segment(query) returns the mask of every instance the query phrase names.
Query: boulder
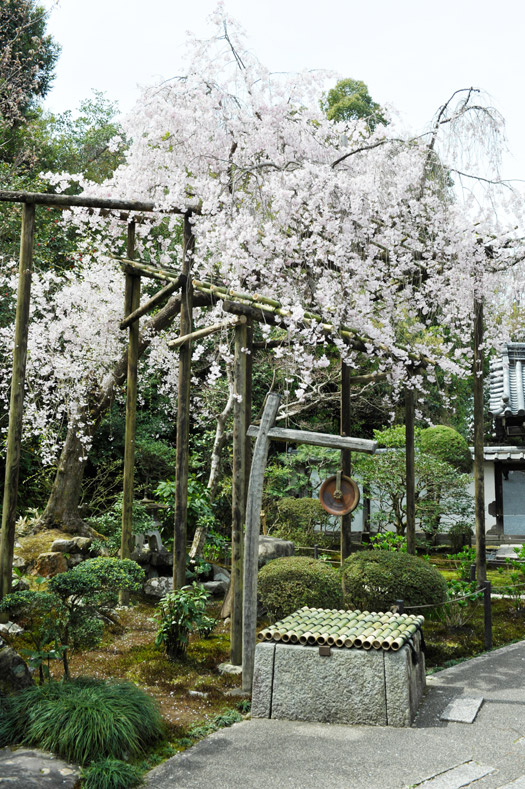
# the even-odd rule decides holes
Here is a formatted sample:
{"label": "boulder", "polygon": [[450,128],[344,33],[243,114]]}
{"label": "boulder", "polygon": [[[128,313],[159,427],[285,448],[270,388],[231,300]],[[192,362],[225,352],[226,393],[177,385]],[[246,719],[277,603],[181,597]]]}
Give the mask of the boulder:
{"label": "boulder", "polygon": [[259,568],[274,559],[293,555],[295,550],[294,543],[283,539],[261,535],[259,538],[258,563]]}
{"label": "boulder", "polygon": [[216,565],[212,564],[213,581],[219,581],[226,582],[228,585],[230,581],[230,573],[226,569]]}
{"label": "boulder", "polygon": [[92,538],[78,536],[70,539],[60,539],[54,540],[51,546],[51,552],[60,552],[73,554],[84,553],[88,553],[92,543]]}
{"label": "boulder", "polygon": [[27,569],[28,563],[26,559],[15,554],[13,557],[12,567],[17,569],[23,572]]}
{"label": "boulder", "polygon": [[31,674],[26,664],[19,654],[5,643],[0,636],[0,692],[9,693],[21,690],[29,686],[34,684]]}
{"label": "boulder", "polygon": [[173,590],[173,581],[171,577],[167,577],[156,577],[148,579],[144,585],[143,590],[146,595],[160,599]]}
{"label": "boulder", "polygon": [[229,585],[229,581],[207,581],[202,584],[204,588],[210,595],[215,596],[221,595],[226,593]]}
{"label": "boulder", "polygon": [[32,575],[39,575],[45,577],[51,577],[59,573],[67,571],[68,567],[67,560],[63,552],[47,552],[39,555],[32,571]]}

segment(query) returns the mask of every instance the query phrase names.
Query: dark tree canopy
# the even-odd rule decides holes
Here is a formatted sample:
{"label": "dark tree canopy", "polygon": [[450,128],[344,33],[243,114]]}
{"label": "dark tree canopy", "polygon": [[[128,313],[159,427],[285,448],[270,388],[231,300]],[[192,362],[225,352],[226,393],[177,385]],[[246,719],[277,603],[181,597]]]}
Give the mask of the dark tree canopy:
{"label": "dark tree canopy", "polygon": [[346,120],[366,120],[369,129],[373,131],[378,124],[386,125],[388,121],[384,118],[380,105],[373,101],[368,91],[367,85],[363,81],[346,78],[338,81],[335,87],[330,90],[323,98],[321,104],[323,110],[329,120],[341,121]]}
{"label": "dark tree canopy", "polygon": [[61,49],[50,35],[46,35],[46,11],[33,0],[3,0],[0,4],[0,122],[6,126],[12,126],[23,122],[25,116],[36,100],[43,98],[49,90],[53,77],[53,70]]}

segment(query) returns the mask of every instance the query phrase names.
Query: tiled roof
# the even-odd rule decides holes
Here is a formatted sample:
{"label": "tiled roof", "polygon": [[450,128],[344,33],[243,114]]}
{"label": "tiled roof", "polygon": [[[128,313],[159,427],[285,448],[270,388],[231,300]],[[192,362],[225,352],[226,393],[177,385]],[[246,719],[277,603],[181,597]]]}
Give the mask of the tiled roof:
{"label": "tiled roof", "polygon": [[484,461],[509,461],[516,462],[525,460],[525,447],[507,446],[484,446]]}
{"label": "tiled roof", "polygon": [[491,362],[490,369],[490,398],[489,411],[494,416],[525,416],[525,343],[508,343],[499,358]]}

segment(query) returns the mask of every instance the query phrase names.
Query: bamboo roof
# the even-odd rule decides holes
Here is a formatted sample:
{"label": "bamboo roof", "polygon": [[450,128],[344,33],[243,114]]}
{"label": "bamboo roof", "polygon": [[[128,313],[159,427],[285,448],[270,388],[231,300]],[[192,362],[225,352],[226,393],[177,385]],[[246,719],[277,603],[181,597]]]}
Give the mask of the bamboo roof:
{"label": "bamboo roof", "polygon": [[273,641],[300,645],[321,646],[325,645],[340,648],[356,648],[397,651],[409,641],[422,626],[424,620],[423,616],[384,612],[374,612],[355,610],[324,609],[304,607],[270,626],[260,631],[257,637],[258,641]]}

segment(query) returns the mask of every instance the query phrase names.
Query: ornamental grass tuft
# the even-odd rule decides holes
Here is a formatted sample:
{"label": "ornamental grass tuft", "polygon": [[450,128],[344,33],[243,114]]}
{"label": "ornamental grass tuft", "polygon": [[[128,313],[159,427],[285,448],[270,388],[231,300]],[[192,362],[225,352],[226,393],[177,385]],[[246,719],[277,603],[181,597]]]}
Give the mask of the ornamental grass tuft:
{"label": "ornamental grass tuft", "polygon": [[142,784],[142,771],[138,768],[128,764],[121,760],[109,758],[92,763],[89,767],[82,771],[83,789],[132,789]]}
{"label": "ornamental grass tuft", "polygon": [[51,751],[69,761],[84,765],[94,760],[106,758],[122,759],[139,755],[163,735],[162,719],[153,701],[146,693],[130,683],[116,683],[88,678],[78,678],[73,680],[31,687],[9,698],[6,714],[0,723],[0,743],[5,744],[21,743],[39,747]]}

